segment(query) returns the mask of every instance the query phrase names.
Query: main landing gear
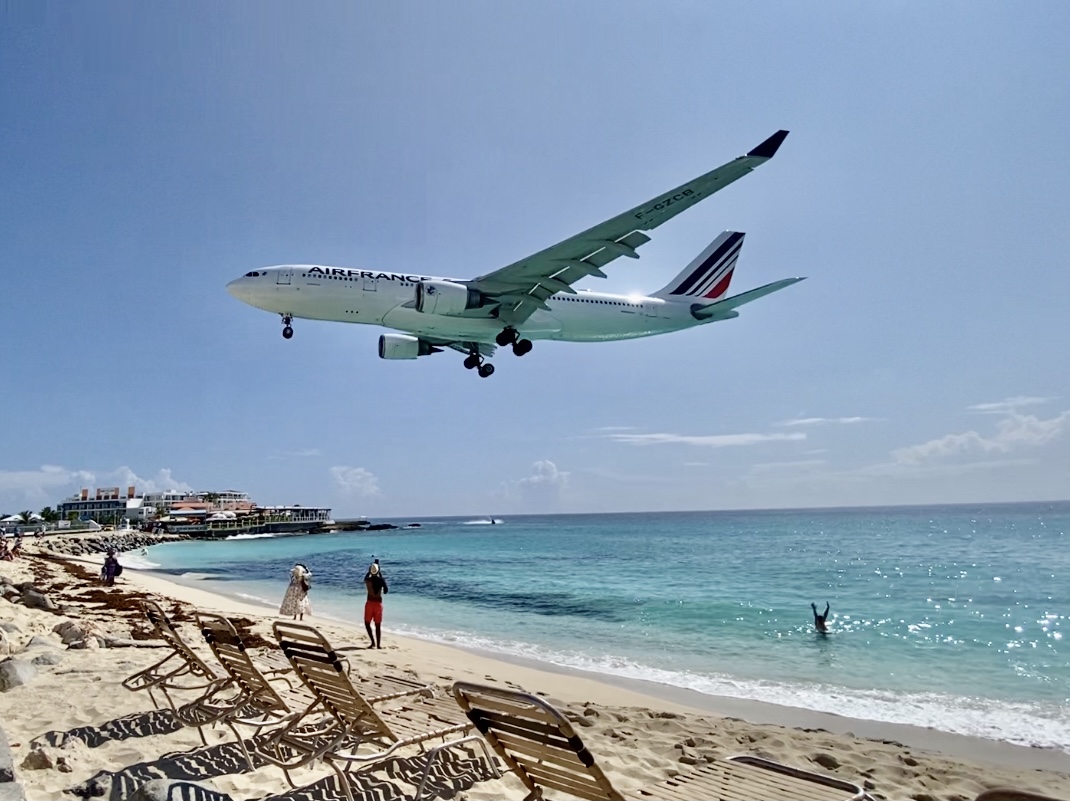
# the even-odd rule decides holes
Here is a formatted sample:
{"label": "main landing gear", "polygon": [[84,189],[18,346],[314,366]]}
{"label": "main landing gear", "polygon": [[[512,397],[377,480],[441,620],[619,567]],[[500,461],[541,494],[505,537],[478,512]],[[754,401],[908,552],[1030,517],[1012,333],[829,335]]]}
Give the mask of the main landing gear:
{"label": "main landing gear", "polygon": [[496,343],[501,347],[512,346],[514,355],[518,356],[522,356],[532,351],[533,345],[529,339],[521,339],[517,330],[511,327],[506,327],[495,338]]}
{"label": "main landing gear", "polygon": [[294,333],[291,325],[292,321],[292,315],[284,314],[282,316],[283,330],[282,332],[283,338],[288,340],[292,338]]}
{"label": "main landing gear", "polygon": [[478,375],[482,378],[488,377],[494,373],[494,365],[484,360],[486,359],[474,349],[465,359],[463,363],[464,367],[469,370],[477,368]]}

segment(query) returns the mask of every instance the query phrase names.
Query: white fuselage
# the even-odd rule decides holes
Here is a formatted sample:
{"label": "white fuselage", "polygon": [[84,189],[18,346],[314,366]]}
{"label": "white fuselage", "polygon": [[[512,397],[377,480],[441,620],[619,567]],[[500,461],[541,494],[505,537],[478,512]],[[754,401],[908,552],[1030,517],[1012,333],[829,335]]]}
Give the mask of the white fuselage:
{"label": "white fuselage", "polygon": [[[227,285],[228,292],[249,305],[287,317],[379,325],[417,336],[493,343],[503,324],[477,310],[456,317],[418,312],[413,301],[418,281],[458,281],[419,275],[306,265],[291,265],[255,270]],[[689,302],[678,302],[655,297],[621,295],[580,290],[577,294],[557,293],[544,302],[550,311],[538,310],[516,329],[523,338],[584,342],[632,339],[676,331],[704,324],[691,315]]]}

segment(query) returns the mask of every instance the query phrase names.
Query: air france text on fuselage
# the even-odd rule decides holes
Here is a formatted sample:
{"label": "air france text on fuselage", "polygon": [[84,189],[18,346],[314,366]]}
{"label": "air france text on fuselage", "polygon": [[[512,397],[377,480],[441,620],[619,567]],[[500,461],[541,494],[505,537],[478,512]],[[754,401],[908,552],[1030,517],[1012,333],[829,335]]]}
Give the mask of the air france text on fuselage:
{"label": "air france text on fuselage", "polygon": [[369,279],[376,279],[417,283],[423,281],[434,280],[433,277],[425,276],[406,275],[383,272],[362,271],[353,269],[322,267],[314,266],[306,270],[309,276],[315,275],[334,276]]}

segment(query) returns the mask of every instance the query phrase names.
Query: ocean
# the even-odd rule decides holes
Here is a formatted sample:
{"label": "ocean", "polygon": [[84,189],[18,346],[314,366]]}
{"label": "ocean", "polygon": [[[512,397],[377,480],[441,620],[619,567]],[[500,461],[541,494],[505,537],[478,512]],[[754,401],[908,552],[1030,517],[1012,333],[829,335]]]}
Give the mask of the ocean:
{"label": "ocean", "polygon": [[[756,700],[872,720],[905,723],[1025,745],[1070,750],[1070,502],[1028,504],[719,512],[518,516],[497,519],[414,519],[421,527],[379,532],[198,541],[155,546],[142,561],[167,575],[204,578],[217,591],[279,604],[293,563],[300,561],[313,571],[313,615],[362,621],[364,571],[375,555],[391,587],[385,603],[384,641],[392,632],[615,676],[641,679],[713,695]],[[828,636],[816,634],[810,603],[831,605]]]}

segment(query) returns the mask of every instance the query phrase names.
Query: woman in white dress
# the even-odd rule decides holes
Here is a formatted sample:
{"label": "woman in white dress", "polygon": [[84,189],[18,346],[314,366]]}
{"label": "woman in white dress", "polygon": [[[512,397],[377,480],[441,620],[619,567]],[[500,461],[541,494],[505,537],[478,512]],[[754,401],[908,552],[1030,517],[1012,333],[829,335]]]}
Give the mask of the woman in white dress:
{"label": "woman in white dress", "polygon": [[311,606],[308,596],[310,587],[311,573],[303,564],[297,563],[291,571],[289,584],[280,608],[279,616],[291,616],[296,620],[303,620],[304,614],[311,614]]}

